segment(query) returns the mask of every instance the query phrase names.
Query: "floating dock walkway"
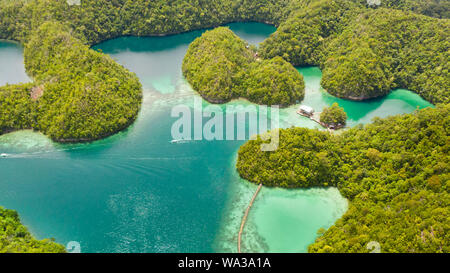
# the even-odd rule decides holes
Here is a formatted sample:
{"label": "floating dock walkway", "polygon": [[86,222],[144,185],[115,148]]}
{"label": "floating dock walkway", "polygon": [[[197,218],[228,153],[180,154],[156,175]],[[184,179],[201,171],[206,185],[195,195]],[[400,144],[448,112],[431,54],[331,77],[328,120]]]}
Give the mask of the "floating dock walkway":
{"label": "floating dock walkway", "polygon": [[260,184],[257,189],[252,198],[246,210],[241,223],[240,230],[238,236],[238,253],[241,253],[241,239],[245,224],[250,210],[251,209],[254,202],[263,185],[261,184]]}
{"label": "floating dock walkway", "polygon": [[319,117],[320,115],[320,113],[317,113],[307,114],[299,110],[297,113],[298,114],[302,116],[306,117],[312,120],[320,125],[325,128],[327,128],[327,126],[323,123],[321,122]]}
{"label": "floating dock walkway", "polygon": [[322,126],[322,127],[326,129],[331,133],[335,130],[333,129],[332,129],[322,122],[320,120],[320,113],[314,113],[310,115],[306,114],[300,110],[296,113],[300,115],[308,118]]}

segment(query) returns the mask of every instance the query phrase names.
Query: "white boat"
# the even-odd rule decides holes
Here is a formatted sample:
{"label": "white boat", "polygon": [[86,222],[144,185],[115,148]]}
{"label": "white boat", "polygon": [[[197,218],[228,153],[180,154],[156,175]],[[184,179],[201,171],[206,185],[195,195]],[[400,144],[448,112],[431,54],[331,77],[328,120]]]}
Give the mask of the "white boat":
{"label": "white boat", "polygon": [[0,157],[4,158],[8,157],[8,154],[4,153],[2,153],[1,155],[0,153]]}
{"label": "white boat", "polygon": [[183,139],[179,139],[175,140],[172,140],[171,143],[178,143],[183,141]]}

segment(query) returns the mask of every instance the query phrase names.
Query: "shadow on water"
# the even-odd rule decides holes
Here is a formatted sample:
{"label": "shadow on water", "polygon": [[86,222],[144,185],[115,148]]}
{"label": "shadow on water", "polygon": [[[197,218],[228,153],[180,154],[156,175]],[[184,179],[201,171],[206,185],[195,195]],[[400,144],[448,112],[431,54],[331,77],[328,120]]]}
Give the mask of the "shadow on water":
{"label": "shadow on water", "polygon": [[125,51],[139,52],[143,52],[147,53],[171,50],[183,45],[188,46],[195,38],[200,36],[204,31],[197,30],[197,31],[188,32],[180,34],[157,37],[157,36],[146,37],[128,36],[121,37],[106,41],[100,44],[93,46],[93,49],[104,52],[110,54],[116,54]]}
{"label": "shadow on water", "polygon": [[[197,30],[173,35],[161,36],[140,37],[134,36],[126,36],[108,40],[94,46],[92,48],[109,54],[116,54],[124,51],[143,52],[149,53],[150,52],[166,51],[172,49],[182,46],[188,47],[196,38],[201,36],[206,31],[214,28],[207,28],[209,29]],[[232,23],[226,24],[223,26],[228,27],[240,37],[245,37],[245,40],[251,44],[257,45],[265,39],[264,38],[277,30],[274,26],[253,22],[248,22],[246,23]]]}

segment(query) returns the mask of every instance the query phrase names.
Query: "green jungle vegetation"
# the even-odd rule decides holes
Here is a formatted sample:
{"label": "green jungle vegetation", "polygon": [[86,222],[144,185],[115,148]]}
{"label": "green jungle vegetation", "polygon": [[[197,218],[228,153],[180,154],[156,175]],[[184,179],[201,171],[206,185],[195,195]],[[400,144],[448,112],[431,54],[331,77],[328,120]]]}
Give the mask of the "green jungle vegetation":
{"label": "green jungle vegetation", "polygon": [[334,125],[334,126],[345,125],[347,120],[347,115],[343,108],[339,107],[338,103],[334,103],[331,107],[328,107],[324,108],[320,116],[320,121],[327,125],[327,126]]}
{"label": "green jungle vegetation", "polygon": [[450,57],[450,24],[448,19],[437,19],[415,13],[383,8],[368,9],[353,1],[338,1],[320,0],[314,2],[305,9],[300,10],[279,26],[278,31],[261,44],[261,56],[267,58],[281,56],[293,65],[319,65],[323,72],[322,85],[331,95],[354,100],[361,100],[383,96],[394,88],[404,88],[414,91],[432,103],[450,102],[450,65],[448,61]]}
{"label": "green jungle vegetation", "polygon": [[[433,103],[445,103],[435,110],[429,109],[412,114],[379,120],[368,126],[351,129],[338,136],[301,128],[282,130],[282,148],[275,153],[261,154],[256,150],[251,154],[245,152],[256,147],[256,141],[242,146],[238,168],[244,178],[271,186],[290,187],[337,186],[351,202],[349,211],[309,248],[313,252],[368,251],[364,246],[368,240],[379,240],[383,251],[449,252],[448,152],[449,54],[449,0],[382,0],[380,7],[368,7],[365,0],[233,0],[213,1],[191,0],[82,0],[80,5],[69,6],[66,0],[0,0],[0,39],[16,40],[25,46],[25,65],[34,83],[0,86],[0,134],[20,129],[29,128],[42,131],[56,141],[83,142],[105,137],[124,129],[135,120],[141,104],[142,88],[136,76],[103,54],[94,51],[89,47],[104,40],[125,35],[164,35],[217,26],[236,21],[255,21],[273,24],[279,28],[258,50],[262,63],[250,62],[248,71],[253,73],[251,82],[243,81],[241,92],[251,85],[252,89],[245,94],[248,99],[262,103],[284,100],[282,92],[263,93],[267,86],[278,87],[282,79],[281,72],[292,70],[280,57],[293,65],[319,65],[323,71],[322,85],[333,95],[351,99],[364,99],[384,95],[394,88],[409,88]],[[3,251],[26,252],[61,252],[63,247],[35,241],[20,224],[15,212],[0,210],[2,225],[0,239]],[[279,73],[273,78],[263,78],[259,72],[270,69]],[[254,155],[268,157],[266,161],[259,160],[247,161],[245,157]]]}
{"label": "green jungle vegetation", "polygon": [[232,32],[229,28],[221,27],[207,31],[190,45],[182,66],[183,74],[194,89],[198,91],[203,98],[212,103],[225,103],[234,98],[242,97],[258,104],[287,106],[297,103],[303,99],[305,85],[302,77],[293,66],[280,57],[276,57],[268,60],[262,60],[258,58],[255,48],[251,47]]}
{"label": "green jungle vegetation", "polygon": [[331,134],[322,131],[302,128],[295,128],[280,130],[280,147],[274,152],[261,152],[260,145],[264,142],[259,138],[248,142],[239,149],[237,168],[241,177],[255,183],[271,187],[302,188],[335,186],[350,201],[349,210],[328,230],[309,247],[309,252],[370,252],[366,245],[372,241],[379,242],[382,252],[441,252],[448,253],[450,249],[450,155],[450,105],[439,105],[436,109],[428,108],[411,114],[394,116],[384,119],[375,119],[374,123],[349,129],[339,134]]}
{"label": "green jungle vegetation", "polygon": [[69,6],[66,0],[0,0],[1,9],[0,14],[0,36],[9,39],[27,41],[31,31],[46,21],[56,21],[65,23],[72,29],[77,36],[82,37],[89,44],[95,44],[105,40],[124,35],[135,35],[140,36],[173,34],[193,30],[219,26],[228,22],[241,21],[258,21],[276,24],[286,17],[293,0],[233,0],[213,1],[191,0],[143,0],[139,1],[133,0],[82,0],[80,5]]}
{"label": "green jungle vegetation", "polygon": [[0,206],[0,253],[66,253],[64,246],[56,243],[52,240],[47,239],[39,241],[33,238],[25,226],[21,224],[19,217],[16,211],[5,209]]}
{"label": "green jungle vegetation", "polygon": [[26,84],[22,85],[8,85],[0,87],[0,134],[3,133],[19,129],[29,129],[34,127],[35,123],[36,104],[30,98],[30,96],[33,86],[32,84]]}
{"label": "green jungle vegetation", "polygon": [[142,97],[141,86],[136,75],[130,72],[114,61],[108,56],[89,49],[89,47],[70,35],[69,31],[63,25],[51,22],[45,22],[32,36],[26,45],[24,53],[26,70],[34,78],[36,83],[44,90],[43,95],[37,100],[36,121],[36,128],[54,139],[60,141],[88,141],[108,136],[127,127],[136,118],[139,111]]}
{"label": "green jungle vegetation", "polygon": [[330,94],[340,97],[348,98],[357,100],[381,96],[396,88],[404,88],[414,91],[432,103],[450,102],[450,35],[450,25],[449,20],[436,19],[411,13],[385,9],[378,9],[358,16],[356,24],[345,30],[326,47],[326,61],[324,58],[322,85]]}
{"label": "green jungle vegetation", "polygon": [[[0,120],[0,134],[15,129],[33,129],[41,131],[57,142],[77,142],[94,140],[108,136],[125,128],[135,120],[139,111],[142,97],[141,84],[136,76],[115,62],[108,56],[92,50],[86,45],[71,35],[69,29],[58,23],[52,22],[46,22],[35,31],[26,45],[24,51],[26,72],[35,79],[33,84],[17,85],[10,85],[0,88],[1,115]],[[35,97],[32,96],[33,91],[41,93]]]}

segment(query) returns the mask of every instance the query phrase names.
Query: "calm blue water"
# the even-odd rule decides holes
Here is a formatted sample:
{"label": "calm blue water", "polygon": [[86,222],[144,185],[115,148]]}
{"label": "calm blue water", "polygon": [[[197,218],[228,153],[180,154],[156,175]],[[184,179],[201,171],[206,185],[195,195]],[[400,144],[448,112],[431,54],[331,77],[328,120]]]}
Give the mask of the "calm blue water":
{"label": "calm blue water", "polygon": [[[240,180],[234,169],[236,153],[243,141],[195,141],[183,143],[171,143],[171,126],[177,119],[170,116],[172,107],[179,104],[192,105],[194,98],[199,98],[181,76],[181,63],[189,43],[202,34],[201,30],[189,33],[166,37],[124,37],[105,42],[94,47],[110,55],[139,76],[144,88],[144,101],[141,113],[136,123],[127,130],[107,139],[90,144],[68,145],[55,144],[39,133],[24,131],[0,136],[0,153],[8,153],[11,157],[0,159],[0,205],[12,209],[18,210],[23,221],[38,238],[53,237],[62,244],[72,241],[80,242],[82,252],[197,252],[234,251],[237,230],[236,225],[253,191],[253,186]],[[306,212],[314,203],[314,192],[307,192],[308,201],[292,201],[292,192],[287,195],[291,201],[285,201],[279,191],[264,190],[264,201],[250,218],[251,238],[267,242],[263,247],[247,245],[249,251],[280,251],[280,244],[271,246],[269,242],[277,242],[277,237],[263,238],[277,227],[283,234],[283,226],[278,227],[272,223],[267,227],[261,219],[265,207],[271,207],[270,202],[278,209],[300,203]],[[350,115],[352,123],[367,122],[378,111],[387,115],[391,106],[399,112],[411,112],[418,106],[425,107],[426,103],[413,93],[406,91],[406,98],[395,96],[372,102],[370,107],[363,103],[351,102],[346,107],[355,113]],[[320,89],[320,71],[316,68],[301,68],[300,72],[304,74],[307,87],[306,102],[315,106],[330,105],[334,100]],[[254,44],[262,41],[274,31],[274,27],[253,23],[239,23],[229,25],[238,35]],[[281,110],[281,127],[295,126],[316,127],[309,120],[303,119],[295,114],[296,107]],[[336,192],[325,193],[321,191],[316,202],[322,202],[320,209],[310,211],[326,211],[326,205],[331,210],[344,199],[336,197]],[[321,227],[329,227],[340,215],[325,213],[308,231]],[[291,223],[286,232],[296,230],[296,223],[301,224],[309,214],[303,214],[301,222],[291,215],[297,213],[290,208],[283,223]],[[306,244],[314,240],[316,234],[310,235],[306,241],[303,233],[300,239],[292,241],[303,245],[288,250],[304,251]],[[244,99],[229,103],[249,105]],[[0,73],[0,84],[9,78]],[[305,191],[299,191],[298,198],[305,197]],[[0,66],[4,70],[5,63],[1,61]]]}

